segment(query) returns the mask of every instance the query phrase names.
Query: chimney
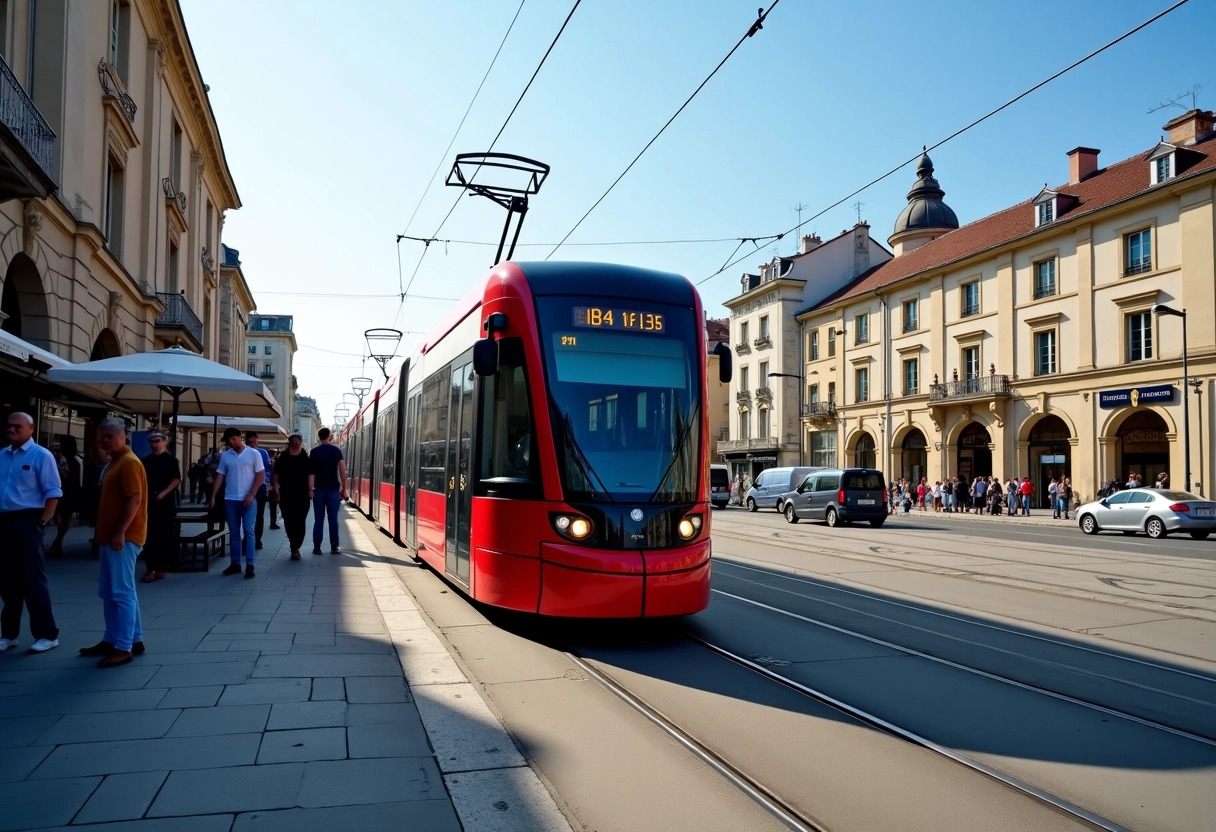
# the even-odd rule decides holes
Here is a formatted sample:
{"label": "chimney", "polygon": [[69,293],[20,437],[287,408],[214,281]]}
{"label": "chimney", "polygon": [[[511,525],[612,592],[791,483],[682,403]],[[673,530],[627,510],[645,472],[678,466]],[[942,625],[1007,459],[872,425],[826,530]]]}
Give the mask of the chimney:
{"label": "chimney", "polygon": [[801,237],[800,252],[804,254],[812,250],[820,245],[822,241],[817,234],[809,234]]}
{"label": "chimney", "polygon": [[1201,111],[1197,109],[1193,109],[1188,112],[1168,122],[1163,128],[1169,132],[1169,142],[1174,145],[1183,146],[1192,145],[1212,132],[1216,119],[1212,111]]}
{"label": "chimney", "polygon": [[870,266],[869,225],[864,220],[860,220],[853,228],[854,243],[853,248],[853,263],[852,276],[856,277],[868,270]]}
{"label": "chimney", "polygon": [[1100,152],[1097,148],[1078,147],[1068,152],[1069,162],[1069,184],[1076,184],[1087,178],[1098,170],[1098,156]]}

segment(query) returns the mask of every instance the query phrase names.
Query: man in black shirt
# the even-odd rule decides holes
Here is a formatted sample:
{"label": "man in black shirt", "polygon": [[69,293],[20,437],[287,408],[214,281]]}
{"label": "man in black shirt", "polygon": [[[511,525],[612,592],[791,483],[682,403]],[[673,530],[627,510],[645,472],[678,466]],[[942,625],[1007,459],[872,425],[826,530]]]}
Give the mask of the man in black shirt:
{"label": "man in black shirt", "polygon": [[148,583],[165,578],[165,570],[177,554],[176,519],[177,502],[176,492],[181,482],[180,466],[178,460],[167,452],[167,440],[165,434],[159,431],[152,431],[148,437],[153,452],[142,459],[146,474],[148,493],[147,537],[143,551],[147,570],[141,581]]}
{"label": "man in black shirt", "polygon": [[291,560],[301,560],[301,546],[305,538],[306,521],[309,505],[309,484],[311,465],[308,454],[304,452],[302,438],[299,434],[293,434],[289,437],[287,450],[277,455],[274,466],[271,489],[272,495],[276,495],[291,548]]}

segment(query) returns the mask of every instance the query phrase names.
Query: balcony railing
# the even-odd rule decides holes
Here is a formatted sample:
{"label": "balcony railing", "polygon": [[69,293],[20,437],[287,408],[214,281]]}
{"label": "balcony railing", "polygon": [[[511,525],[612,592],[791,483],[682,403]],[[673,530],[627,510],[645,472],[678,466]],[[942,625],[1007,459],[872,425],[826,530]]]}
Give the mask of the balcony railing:
{"label": "balcony railing", "polygon": [[745,340],[735,345],[735,349],[738,354],[747,354],[751,352],[751,345]]}
{"label": "balcony railing", "polygon": [[[7,133],[11,135],[40,170],[28,172],[42,174],[46,181],[40,183],[26,182],[27,176],[19,176],[16,188],[8,188],[9,183],[5,182],[6,190],[28,191],[28,193],[14,193],[12,197],[44,197],[55,190],[54,169],[56,136],[5,61],[0,58],[0,122]],[[28,164],[17,166],[28,168]]]}
{"label": "balcony railing", "polygon": [[137,110],[137,106],[133,98],[125,91],[121,80],[112,66],[103,59],[98,64],[99,78],[105,97],[112,99],[116,102],[129,123],[133,124]]}
{"label": "balcony railing", "polygon": [[273,379],[275,376],[275,371],[272,369],[263,369],[259,374],[261,378],[266,379]]}
{"label": "balcony railing", "polygon": [[165,311],[156,318],[155,327],[182,329],[193,338],[197,347],[201,349],[203,345],[203,324],[191,308],[182,294],[164,293],[156,293],[158,297],[164,305]]}
{"label": "balcony railing", "polygon": [[716,449],[718,453],[765,450],[777,450],[781,444],[777,436],[776,437],[762,438],[722,440],[717,443]]}
{"label": "balcony railing", "polygon": [[162,190],[167,200],[174,203],[184,223],[187,207],[187,198],[185,193],[177,189],[177,188],[171,177],[166,177],[162,179]]}
{"label": "balcony railing", "polygon": [[214,259],[206,247],[203,247],[201,251],[201,265],[206,272],[214,275],[215,267]]}
{"label": "balcony railing", "polygon": [[1010,380],[1008,375],[990,375],[986,377],[980,377],[929,385],[929,402],[953,401],[982,398],[993,398],[1011,395]]}
{"label": "balcony railing", "polygon": [[768,348],[774,346],[771,337],[767,335],[762,335],[754,340],[753,344],[757,348]]}
{"label": "balcony railing", "polygon": [[964,304],[962,311],[962,317],[968,317],[978,315],[980,311],[979,302],[970,303]]}
{"label": "balcony railing", "polygon": [[1140,259],[1142,260],[1129,262],[1124,272],[1124,276],[1132,276],[1150,271],[1152,267],[1150,259]]}
{"label": "balcony railing", "polygon": [[773,396],[771,388],[764,386],[756,389],[755,394],[757,400],[762,401],[772,402]]}
{"label": "balcony railing", "polygon": [[1056,294],[1056,284],[1054,279],[1049,281],[1036,281],[1034,288],[1034,299],[1040,299],[1046,297],[1052,296]]}
{"label": "balcony railing", "polygon": [[826,402],[813,402],[803,404],[801,409],[803,418],[835,418],[836,414],[836,405],[834,401]]}
{"label": "balcony railing", "polygon": [[751,402],[751,396],[749,390],[740,390],[736,396],[737,402],[745,404]]}

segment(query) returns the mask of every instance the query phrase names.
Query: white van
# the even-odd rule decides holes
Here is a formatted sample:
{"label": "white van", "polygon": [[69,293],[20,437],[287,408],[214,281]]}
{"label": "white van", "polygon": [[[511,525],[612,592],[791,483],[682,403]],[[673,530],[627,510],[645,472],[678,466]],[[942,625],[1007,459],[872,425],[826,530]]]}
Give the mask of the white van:
{"label": "white van", "polygon": [[793,490],[805,480],[806,475],[819,469],[812,467],[784,467],[766,469],[757,476],[744,498],[744,504],[750,512],[763,508],[775,508],[780,513],[784,507],[778,504],[780,496]]}

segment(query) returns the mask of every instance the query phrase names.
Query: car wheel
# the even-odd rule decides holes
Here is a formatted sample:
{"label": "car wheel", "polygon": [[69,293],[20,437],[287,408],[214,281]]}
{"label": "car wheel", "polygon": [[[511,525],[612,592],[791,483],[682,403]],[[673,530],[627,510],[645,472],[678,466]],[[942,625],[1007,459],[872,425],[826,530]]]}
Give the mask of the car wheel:
{"label": "car wheel", "polygon": [[784,514],[784,505],[780,499],[775,502],[774,507],[778,514]]}
{"label": "car wheel", "polygon": [[749,512],[757,512],[757,507],[754,499],[749,497],[746,501],[746,506]]}
{"label": "car wheel", "polygon": [[1092,535],[1097,534],[1099,530],[1098,524],[1092,515],[1086,514],[1081,517],[1079,524],[1082,531],[1087,534]]}
{"label": "car wheel", "polygon": [[1198,540],[1203,540],[1208,538],[1210,533],[1209,531],[1193,531],[1189,533],[1192,538]]}
{"label": "car wheel", "polygon": [[1164,538],[1168,533],[1162,520],[1156,517],[1150,517],[1146,523],[1145,529],[1146,533],[1150,538],[1157,539]]}
{"label": "car wheel", "polygon": [[825,515],[825,521],[827,526],[832,527],[837,527],[839,524],[839,520],[838,515],[835,509],[829,507]]}
{"label": "car wheel", "polygon": [[796,513],[794,505],[791,502],[785,505],[784,514],[785,518],[789,524],[796,524],[799,519]]}
{"label": "car wheel", "polygon": [[870,525],[875,528],[879,528],[883,526],[885,519],[881,518],[877,519],[873,519],[869,521]]}

